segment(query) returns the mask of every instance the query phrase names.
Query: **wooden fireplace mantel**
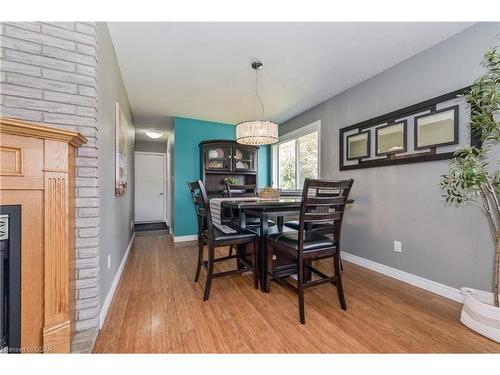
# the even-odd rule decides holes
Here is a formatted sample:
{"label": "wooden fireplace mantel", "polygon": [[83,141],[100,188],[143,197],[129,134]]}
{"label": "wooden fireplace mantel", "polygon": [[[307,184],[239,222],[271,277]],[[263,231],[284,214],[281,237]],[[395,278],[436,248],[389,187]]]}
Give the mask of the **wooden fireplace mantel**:
{"label": "wooden fireplace mantel", "polygon": [[0,205],[21,205],[21,350],[27,352],[69,352],[71,340],[74,331],[75,313],[75,179],[75,165],[76,149],[88,140],[78,133],[14,119],[0,117]]}

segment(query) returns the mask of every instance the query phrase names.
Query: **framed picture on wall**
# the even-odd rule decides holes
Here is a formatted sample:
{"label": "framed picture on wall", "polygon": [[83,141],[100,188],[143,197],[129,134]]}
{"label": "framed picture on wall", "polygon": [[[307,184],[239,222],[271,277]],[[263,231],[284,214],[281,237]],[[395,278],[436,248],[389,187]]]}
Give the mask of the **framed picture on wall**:
{"label": "framed picture on wall", "polygon": [[396,123],[393,123],[382,126],[376,128],[375,145],[375,151],[377,156],[406,152],[407,150],[407,119]]}
{"label": "framed picture on wall", "polygon": [[416,150],[449,145],[458,144],[458,126],[459,122],[458,115],[458,105],[446,108],[415,117],[414,121],[415,143],[415,148]]}
{"label": "framed picture on wall", "polygon": [[122,196],[126,194],[128,185],[128,166],[127,162],[128,158],[128,144],[127,139],[128,123],[119,103],[116,103],[115,126],[115,196]]}
{"label": "framed picture on wall", "polygon": [[369,157],[370,153],[370,131],[365,131],[347,136],[347,160],[355,160],[363,158]]}

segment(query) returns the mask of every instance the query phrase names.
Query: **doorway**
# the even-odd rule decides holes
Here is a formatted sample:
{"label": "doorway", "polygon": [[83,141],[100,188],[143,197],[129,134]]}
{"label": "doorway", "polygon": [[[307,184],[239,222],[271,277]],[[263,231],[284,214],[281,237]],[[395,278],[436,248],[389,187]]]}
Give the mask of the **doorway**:
{"label": "doorway", "polygon": [[167,197],[166,182],[167,169],[166,154],[164,153],[145,152],[135,151],[135,194],[134,198],[135,204],[135,223],[167,223],[166,208]]}

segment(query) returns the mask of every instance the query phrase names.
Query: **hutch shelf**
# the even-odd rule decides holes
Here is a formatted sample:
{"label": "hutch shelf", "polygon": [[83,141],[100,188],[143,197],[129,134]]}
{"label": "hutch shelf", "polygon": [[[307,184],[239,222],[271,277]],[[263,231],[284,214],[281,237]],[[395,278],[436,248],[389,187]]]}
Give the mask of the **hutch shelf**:
{"label": "hutch shelf", "polygon": [[257,185],[258,159],[258,147],[238,144],[236,141],[224,140],[209,140],[200,143],[200,158],[201,162],[200,177],[205,185],[207,192],[210,196],[222,196],[224,189],[225,179],[229,178],[234,179],[236,184],[253,184]]}

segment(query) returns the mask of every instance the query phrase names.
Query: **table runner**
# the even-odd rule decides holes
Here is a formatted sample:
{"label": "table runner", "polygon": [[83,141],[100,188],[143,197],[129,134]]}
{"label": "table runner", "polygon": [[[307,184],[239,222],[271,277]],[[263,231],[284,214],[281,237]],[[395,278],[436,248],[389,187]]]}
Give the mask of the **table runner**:
{"label": "table runner", "polygon": [[237,231],[233,229],[228,226],[221,223],[221,208],[222,202],[227,201],[251,201],[268,200],[267,198],[251,197],[242,197],[238,198],[210,198],[210,209],[213,226],[227,234],[237,233]]}

